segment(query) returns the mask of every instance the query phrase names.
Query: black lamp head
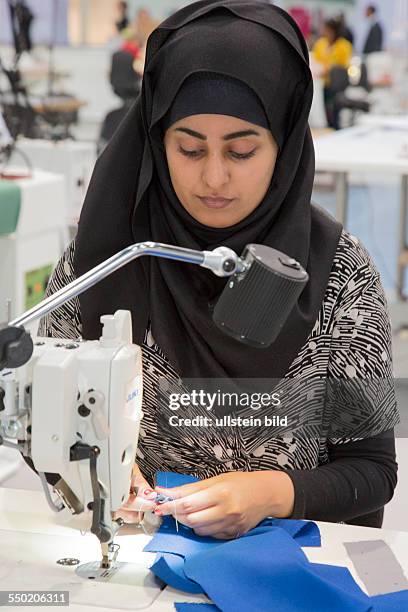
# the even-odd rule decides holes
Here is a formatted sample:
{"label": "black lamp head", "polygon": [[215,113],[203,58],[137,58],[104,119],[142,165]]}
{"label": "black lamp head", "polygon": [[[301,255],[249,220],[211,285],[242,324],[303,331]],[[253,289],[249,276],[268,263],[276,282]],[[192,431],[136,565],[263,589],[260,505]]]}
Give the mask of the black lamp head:
{"label": "black lamp head", "polygon": [[309,276],[303,267],[297,261],[281,252],[265,245],[249,244],[245,248],[241,258],[246,264],[245,270],[230,277],[214,309],[213,320],[222,331],[240,341],[254,347],[265,348],[271,345],[279,334],[298,298],[308,281]]}

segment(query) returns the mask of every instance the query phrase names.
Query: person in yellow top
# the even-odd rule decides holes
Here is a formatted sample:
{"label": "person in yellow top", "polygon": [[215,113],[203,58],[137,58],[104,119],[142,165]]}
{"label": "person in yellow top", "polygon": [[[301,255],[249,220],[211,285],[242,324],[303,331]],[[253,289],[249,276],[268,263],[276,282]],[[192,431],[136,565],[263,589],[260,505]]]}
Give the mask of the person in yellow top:
{"label": "person in yellow top", "polygon": [[353,49],[352,44],[347,40],[341,36],[341,25],[340,21],[333,19],[328,19],[324,25],[323,36],[317,40],[313,48],[312,53],[314,58],[322,67],[321,75],[324,79],[325,83],[324,91],[326,112],[329,126],[338,129],[338,117],[335,108],[334,100],[336,91],[334,91],[334,83],[332,83],[331,73],[334,68],[344,69],[344,80],[347,79],[347,70],[351,61]]}
{"label": "person in yellow top", "polygon": [[349,67],[353,50],[352,44],[340,35],[341,31],[341,26],[340,22],[334,19],[328,19],[324,25],[323,36],[317,40],[313,48],[313,55],[315,60],[322,65],[323,71],[323,76],[328,79],[330,69],[335,66],[339,66],[346,69]]}

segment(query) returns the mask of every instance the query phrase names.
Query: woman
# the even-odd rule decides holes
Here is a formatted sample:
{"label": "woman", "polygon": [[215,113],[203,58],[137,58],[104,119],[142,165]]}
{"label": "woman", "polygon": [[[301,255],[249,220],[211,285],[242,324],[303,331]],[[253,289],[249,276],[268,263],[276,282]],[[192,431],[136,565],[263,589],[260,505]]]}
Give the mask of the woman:
{"label": "woman", "polygon": [[[361,441],[325,436],[307,439],[272,436],[266,427],[254,434],[243,427],[209,428],[179,428],[170,426],[169,392],[181,388],[184,379],[295,379],[300,382],[315,378],[391,377],[390,332],[382,288],[376,271],[365,249],[326,214],[310,204],[314,173],[313,147],[307,121],[312,97],[312,82],[306,45],[294,22],[285,12],[268,4],[231,0],[203,0],[179,11],[160,26],[149,39],[142,94],[97,163],[83,209],[76,240],[69,247],[51,279],[49,291],[53,291],[131,243],[150,240],[203,250],[225,244],[239,253],[250,242],[272,246],[296,258],[309,271],[310,279],[275,343],[266,349],[251,348],[221,333],[212,322],[211,311],[226,282],[205,269],[155,258],[144,258],[124,268],[43,320],[42,332],[52,336],[98,338],[100,334],[99,316],[124,307],[132,312],[134,341],[142,345],[144,364],[144,414],[138,448],[134,484],[143,488],[153,485],[157,469],[197,475],[202,482],[170,490],[176,501],[156,509],[158,513],[176,512],[178,520],[194,528],[200,534],[229,539],[247,531],[268,515],[381,525],[382,507],[391,499],[397,478],[392,428],[397,420],[393,391],[383,398],[381,407],[358,413],[351,429]],[[131,496],[122,515],[133,517],[140,501]],[[298,416],[306,416],[308,405],[295,405]],[[209,414],[201,405],[192,409],[196,415]]]}
{"label": "woman", "polygon": [[329,127],[339,130],[339,119],[337,110],[335,106],[335,95],[340,91],[344,91],[348,84],[348,79],[347,70],[350,65],[352,57],[353,47],[351,43],[342,36],[342,24],[340,20],[330,19],[324,22],[323,36],[317,40],[313,48],[313,56],[315,60],[321,67],[320,76],[325,80],[324,95],[327,119]]}
{"label": "woman", "polygon": [[334,19],[328,19],[324,24],[323,36],[317,40],[313,48],[313,53],[315,60],[322,65],[323,71],[323,75],[328,82],[330,69],[336,66],[348,69],[352,56],[353,46],[347,39],[342,36],[342,21]]}

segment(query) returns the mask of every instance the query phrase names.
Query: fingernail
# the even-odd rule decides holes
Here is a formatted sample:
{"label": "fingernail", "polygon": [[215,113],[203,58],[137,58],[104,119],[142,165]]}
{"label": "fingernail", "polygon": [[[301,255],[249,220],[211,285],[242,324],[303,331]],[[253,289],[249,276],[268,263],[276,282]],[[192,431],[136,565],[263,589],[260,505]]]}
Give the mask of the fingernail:
{"label": "fingernail", "polygon": [[156,498],[157,494],[153,489],[144,489],[142,493],[144,497],[150,500],[154,500]]}
{"label": "fingernail", "polygon": [[156,509],[154,511],[155,514],[161,516],[163,513],[160,511],[162,510]]}

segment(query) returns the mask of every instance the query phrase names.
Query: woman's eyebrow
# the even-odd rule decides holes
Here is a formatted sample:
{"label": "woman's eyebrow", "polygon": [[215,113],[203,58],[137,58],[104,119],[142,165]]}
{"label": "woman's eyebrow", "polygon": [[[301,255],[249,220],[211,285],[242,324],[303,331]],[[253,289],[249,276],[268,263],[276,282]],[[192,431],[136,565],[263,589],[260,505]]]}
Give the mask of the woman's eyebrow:
{"label": "woman's eyebrow", "polygon": [[228,140],[250,136],[254,135],[256,136],[260,136],[260,133],[254,130],[250,129],[248,130],[244,130],[228,134],[223,137],[223,140]]}
{"label": "woman's eyebrow", "polygon": [[[244,130],[231,133],[223,136],[223,140],[227,141],[233,139],[240,138],[248,136],[260,136],[260,133],[251,129],[247,129],[249,130]],[[194,130],[184,127],[179,127],[174,130],[177,131],[183,132],[198,139],[203,140],[207,140],[206,136]]]}
{"label": "woman's eyebrow", "polygon": [[207,140],[207,137],[204,135],[200,133],[185,127],[178,127],[180,128],[175,128],[175,131],[178,131],[183,132],[191,136],[192,136],[201,140]]}

